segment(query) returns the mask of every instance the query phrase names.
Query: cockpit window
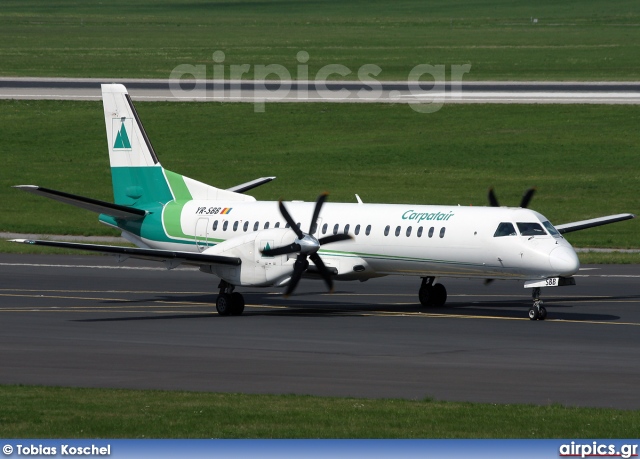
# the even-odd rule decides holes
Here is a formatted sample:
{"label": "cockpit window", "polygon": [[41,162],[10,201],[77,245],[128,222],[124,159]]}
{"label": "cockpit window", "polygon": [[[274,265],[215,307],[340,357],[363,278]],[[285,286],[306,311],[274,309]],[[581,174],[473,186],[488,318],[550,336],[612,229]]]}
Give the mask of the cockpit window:
{"label": "cockpit window", "polygon": [[547,220],[542,222],[544,226],[547,230],[552,236],[559,236],[560,234],[551,223]]}
{"label": "cockpit window", "polygon": [[547,234],[539,223],[525,222],[518,222],[517,225],[520,232],[522,236],[543,236]]}
{"label": "cockpit window", "polygon": [[500,223],[497,229],[494,234],[494,237],[513,236],[517,234],[515,229],[512,223],[508,222],[502,222],[504,223]]}

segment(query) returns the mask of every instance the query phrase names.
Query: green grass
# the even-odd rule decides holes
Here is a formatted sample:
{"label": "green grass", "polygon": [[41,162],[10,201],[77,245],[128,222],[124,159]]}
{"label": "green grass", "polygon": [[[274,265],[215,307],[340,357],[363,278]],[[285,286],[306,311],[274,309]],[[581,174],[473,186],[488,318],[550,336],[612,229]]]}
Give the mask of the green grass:
{"label": "green grass", "polygon": [[353,72],[346,79],[357,79],[357,69],[364,64],[377,64],[382,70],[379,80],[406,80],[411,69],[418,64],[472,64],[472,70],[464,80],[636,80],[640,72],[640,62],[637,58],[640,44],[640,3],[632,0],[585,0],[526,2],[507,0],[452,2],[445,0],[336,0],[314,1],[234,0],[220,1],[198,0],[127,0],[93,1],[3,0],[0,5],[0,76],[134,77],[165,78],[179,64],[206,65],[209,79],[213,77],[212,52],[225,51],[227,70],[229,65],[250,64],[253,70],[244,78],[253,78],[254,65],[280,64],[286,67],[293,78],[297,77],[297,51],[309,52],[309,75],[313,79],[320,68],[328,64],[343,64]]}
{"label": "green grass", "polygon": [[479,404],[419,400],[335,398],[289,395],[257,395],[99,389],[82,389],[46,387],[0,386],[0,437],[7,438],[636,438],[640,423],[640,411],[587,408],[574,408],[557,405],[544,406]]}
{"label": "green grass", "polygon": [[[138,110],[161,161],[166,168],[223,189],[264,175],[276,175],[279,179],[252,192],[258,199],[301,199],[311,201],[326,190],[333,201],[355,202],[355,192],[366,202],[487,205],[486,190],[493,184],[502,204],[517,205],[523,191],[531,185],[539,188],[531,206],[557,224],[623,212],[640,213],[638,151],[640,143],[640,108],[633,106],[554,105],[447,105],[435,114],[418,114],[405,105],[371,104],[268,104],[265,113],[254,113],[251,104],[137,103]],[[112,230],[98,223],[95,214],[13,189],[15,184],[35,184],[104,200],[113,200],[101,104],[96,102],[44,101],[0,101],[0,231],[53,234],[118,235]],[[566,235],[576,247],[640,248],[640,234],[637,219]]]}
{"label": "green grass", "polygon": [[625,253],[621,252],[601,253],[589,252],[591,253],[578,253],[578,256],[582,265],[593,264],[640,264],[640,253]]}

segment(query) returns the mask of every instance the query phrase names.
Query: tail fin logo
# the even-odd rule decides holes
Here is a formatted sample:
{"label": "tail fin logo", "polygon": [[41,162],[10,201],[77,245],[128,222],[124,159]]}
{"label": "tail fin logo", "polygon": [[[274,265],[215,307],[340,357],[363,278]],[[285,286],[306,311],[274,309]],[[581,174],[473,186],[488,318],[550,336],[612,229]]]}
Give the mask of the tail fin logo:
{"label": "tail fin logo", "polygon": [[128,132],[132,132],[133,122],[132,118],[117,118],[113,119],[112,128],[113,126],[113,136],[114,140],[113,149],[116,150],[132,150],[130,139],[128,133]]}

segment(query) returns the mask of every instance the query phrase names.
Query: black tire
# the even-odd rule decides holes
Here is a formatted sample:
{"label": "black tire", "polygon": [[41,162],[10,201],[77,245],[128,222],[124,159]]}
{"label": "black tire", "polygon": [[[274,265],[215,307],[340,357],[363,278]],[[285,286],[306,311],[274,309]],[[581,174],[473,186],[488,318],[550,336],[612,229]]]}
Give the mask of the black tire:
{"label": "black tire", "polygon": [[431,294],[432,296],[432,305],[436,307],[441,307],[445,305],[447,298],[447,293],[446,289],[443,284],[437,283],[433,285]]}
{"label": "black tire", "polygon": [[422,306],[426,307],[430,307],[433,305],[432,302],[432,286],[427,285],[423,285],[419,290],[419,300]]}
{"label": "black tire", "polygon": [[218,295],[216,302],[216,309],[219,315],[224,316],[231,315],[233,308],[232,296],[226,293],[223,293]]}
{"label": "black tire", "polygon": [[547,316],[547,311],[545,307],[541,306],[539,308],[539,315],[538,319],[541,320],[545,320]]}
{"label": "black tire", "polygon": [[534,321],[538,319],[539,318],[539,314],[537,308],[533,307],[529,309],[528,313],[529,319]]}
{"label": "black tire", "polygon": [[243,312],[245,307],[245,303],[243,295],[237,292],[231,293],[231,300],[232,304],[231,315],[241,315]]}

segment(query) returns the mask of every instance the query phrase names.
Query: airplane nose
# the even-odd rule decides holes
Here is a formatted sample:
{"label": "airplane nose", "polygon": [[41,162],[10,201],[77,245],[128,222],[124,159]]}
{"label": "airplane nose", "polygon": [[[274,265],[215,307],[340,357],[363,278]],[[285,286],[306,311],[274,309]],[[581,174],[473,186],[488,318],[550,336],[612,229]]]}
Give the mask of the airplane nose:
{"label": "airplane nose", "polygon": [[550,252],[549,260],[551,266],[560,276],[567,276],[575,274],[579,269],[580,265],[578,257],[574,250],[568,247],[558,247]]}

